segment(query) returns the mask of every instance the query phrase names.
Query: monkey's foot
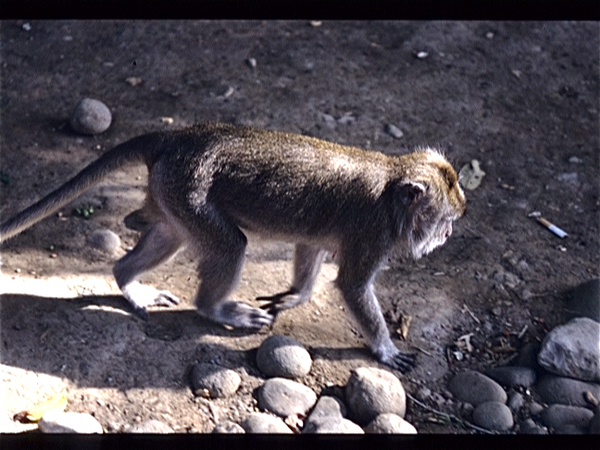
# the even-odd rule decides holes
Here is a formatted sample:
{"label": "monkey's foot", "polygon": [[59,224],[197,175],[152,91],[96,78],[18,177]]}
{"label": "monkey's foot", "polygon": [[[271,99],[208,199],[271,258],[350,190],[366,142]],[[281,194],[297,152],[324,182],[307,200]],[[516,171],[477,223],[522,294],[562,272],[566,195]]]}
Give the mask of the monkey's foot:
{"label": "monkey's foot", "polygon": [[178,304],[180,303],[180,299],[169,292],[170,291],[158,290],[149,286],[143,285],[136,281],[124,286],[122,290],[123,295],[128,301],[133,308],[135,314],[146,321],[149,318],[147,308],[154,306],[163,306],[167,307]]}
{"label": "monkey's foot", "polygon": [[203,316],[213,321],[224,325],[228,325],[237,328],[259,329],[266,325],[271,325],[274,319],[273,315],[261,309],[253,307],[245,303],[232,301],[226,301],[209,310],[198,308],[198,313]]}
{"label": "monkey's foot", "polygon": [[416,353],[412,353],[402,352],[396,349],[396,352],[387,357],[383,356],[379,358],[382,363],[387,365],[403,373],[407,373],[415,367],[416,363]]}

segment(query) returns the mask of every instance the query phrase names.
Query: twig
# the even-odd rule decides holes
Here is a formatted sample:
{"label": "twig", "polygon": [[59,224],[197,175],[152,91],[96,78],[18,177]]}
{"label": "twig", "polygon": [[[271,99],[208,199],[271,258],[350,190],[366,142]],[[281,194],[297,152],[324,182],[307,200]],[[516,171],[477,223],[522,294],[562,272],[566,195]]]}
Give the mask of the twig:
{"label": "twig", "polygon": [[487,434],[495,435],[496,433],[492,431],[479,427],[452,414],[449,414],[435,409],[421,402],[408,393],[406,393],[407,397],[412,401],[423,408],[427,410],[448,420],[456,422],[460,425],[469,427],[479,432]]}

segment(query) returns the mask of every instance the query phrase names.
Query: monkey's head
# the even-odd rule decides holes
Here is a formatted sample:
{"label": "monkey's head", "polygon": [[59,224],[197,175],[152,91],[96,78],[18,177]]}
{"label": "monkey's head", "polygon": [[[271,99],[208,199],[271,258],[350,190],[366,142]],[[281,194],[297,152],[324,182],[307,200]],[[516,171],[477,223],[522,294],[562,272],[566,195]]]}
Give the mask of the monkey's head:
{"label": "monkey's head", "polygon": [[405,156],[405,173],[401,182],[402,190],[405,196],[402,201],[405,205],[406,214],[403,229],[404,241],[410,254],[416,259],[420,258],[445,243],[452,233],[452,223],[464,214],[466,206],[466,200],[463,192],[459,185],[457,173],[446,159],[438,152],[430,149],[426,149]]}

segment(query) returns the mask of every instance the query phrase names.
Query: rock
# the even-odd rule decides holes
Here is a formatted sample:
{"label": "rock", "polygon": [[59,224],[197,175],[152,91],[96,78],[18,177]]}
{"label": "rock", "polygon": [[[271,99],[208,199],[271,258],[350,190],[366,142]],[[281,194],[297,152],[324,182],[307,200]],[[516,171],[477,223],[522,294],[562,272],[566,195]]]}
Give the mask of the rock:
{"label": "rock", "polygon": [[106,229],[100,229],[102,230],[97,230],[88,235],[86,240],[87,240],[88,245],[103,251],[107,253],[113,253],[120,247],[121,243],[119,236],[110,230]]}
{"label": "rock", "polygon": [[547,429],[538,425],[531,419],[527,419],[520,424],[520,434],[541,435],[547,435],[548,431]]}
{"label": "rock", "polygon": [[88,98],[84,98],[79,102],[74,111],[70,120],[70,124],[73,130],[78,133],[88,135],[93,135],[101,133],[107,130],[111,123],[112,118],[110,110],[105,104],[98,100]]}
{"label": "rock", "polygon": [[99,434],[103,433],[103,429],[100,423],[94,417],[89,414],[72,412],[47,412],[38,423],[39,430],[44,433],[69,433],[92,434]]}
{"label": "rock", "polygon": [[569,424],[565,425],[563,425],[555,429],[554,434],[561,435],[580,435],[585,434],[584,430],[583,430],[575,425]]}
{"label": "rock", "polygon": [[592,419],[590,420],[589,425],[589,433],[592,434],[600,434],[600,407],[596,407],[594,411],[594,415]]}
{"label": "rock", "polygon": [[233,434],[244,434],[245,432],[244,428],[238,424],[234,422],[230,421],[224,421],[217,424],[213,429],[212,433]]}
{"label": "rock", "polygon": [[173,429],[167,425],[157,420],[148,420],[134,425],[127,431],[130,433],[135,433],[158,434],[163,434],[174,433]]}
{"label": "rock", "polygon": [[586,391],[590,391],[595,398],[600,398],[600,385],[598,384],[580,381],[574,379],[561,377],[553,375],[546,375],[540,380],[536,386],[536,391],[544,402],[550,404],[558,403],[560,404],[585,407],[589,405],[585,400],[584,395]]}
{"label": "rock", "polygon": [[524,398],[522,394],[518,392],[515,392],[510,395],[508,399],[507,406],[513,411],[517,411],[523,406],[524,402]]}
{"label": "rock", "polygon": [[537,402],[533,402],[529,405],[529,409],[530,415],[535,416],[541,414],[541,413],[544,409],[544,407],[538,403]]}
{"label": "rock", "polygon": [[393,374],[384,370],[373,368],[362,367],[352,370],[345,392],[346,402],[351,416],[360,424],[367,424],[380,414],[385,413],[394,413],[404,418],[406,407],[406,395],[400,380]]}
{"label": "rock", "polygon": [[559,326],[550,331],[543,341],[538,358],[540,365],[550,372],[568,377],[590,381],[600,381],[600,348],[599,344],[600,330],[600,323],[588,318],[576,318],[563,325]]}
{"label": "rock", "polygon": [[200,396],[214,398],[222,398],[227,397],[235,393],[241,384],[241,377],[235,371],[218,366],[214,364],[199,363],[194,366],[191,375],[191,379],[192,389],[195,395]]}
{"label": "rock", "polygon": [[489,369],[484,373],[486,375],[499,383],[503,386],[510,387],[514,387],[518,386],[529,387],[535,383],[536,377],[535,371],[528,367],[506,366]]}
{"label": "rock", "polygon": [[270,434],[277,433],[293,434],[292,430],[279,418],[270,415],[265,413],[252,413],[241,422],[241,426],[245,431],[247,433],[266,433]]}
{"label": "rock", "polygon": [[342,401],[335,397],[331,396],[321,396],[306,420],[305,424],[318,421],[323,419],[332,417],[343,418],[346,416],[346,409]]}
{"label": "rock", "polygon": [[305,415],[316,402],[317,398],[316,394],[309,388],[299,383],[283,378],[271,378],[265,382],[258,392],[258,404],[260,408],[274,413],[281,417],[286,417],[293,414],[301,415]]}
{"label": "rock", "polygon": [[547,409],[542,412],[541,417],[542,422],[545,426],[553,428],[557,430],[567,425],[574,426],[582,430],[587,430],[590,421],[594,415],[589,409],[580,407],[556,404],[552,404]]}
{"label": "rock", "polygon": [[504,403],[497,401],[489,401],[478,405],[473,412],[473,421],[475,424],[487,429],[497,431],[506,431],[513,427],[513,417],[511,411]]}
{"label": "rock", "polygon": [[328,416],[319,420],[310,422],[305,425],[302,434],[365,434],[361,427],[349,420],[341,417],[336,417]]}
{"label": "rock", "polygon": [[475,406],[487,402],[494,401],[506,403],[507,398],[507,394],[500,385],[490,378],[478,372],[472,371],[465,371],[459,373],[452,378],[449,385],[450,392],[459,400],[466,403],[470,403]]}
{"label": "rock", "polygon": [[586,317],[600,323],[600,279],[593,279],[574,288],[568,295],[566,308],[571,317]]}
{"label": "rock", "polygon": [[379,415],[365,427],[365,433],[386,434],[417,434],[417,430],[409,423],[399,416],[391,413],[385,413]]}
{"label": "rock", "polygon": [[384,131],[390,135],[397,139],[399,139],[403,136],[403,132],[398,128],[392,124],[386,124],[384,128]]}
{"label": "rock", "polygon": [[275,335],[266,339],[259,348],[256,356],[258,368],[267,376],[291,378],[295,378],[304,376],[308,374],[311,368],[312,362],[311,356],[303,346],[293,339],[282,335]]}

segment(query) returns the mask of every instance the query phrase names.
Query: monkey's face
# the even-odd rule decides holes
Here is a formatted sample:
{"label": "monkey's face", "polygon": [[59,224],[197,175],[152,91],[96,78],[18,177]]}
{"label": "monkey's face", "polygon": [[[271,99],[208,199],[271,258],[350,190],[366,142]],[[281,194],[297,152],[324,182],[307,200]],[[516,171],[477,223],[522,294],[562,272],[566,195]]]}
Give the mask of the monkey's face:
{"label": "monkey's face", "polygon": [[422,257],[445,243],[452,233],[453,229],[453,222],[463,215],[466,207],[466,200],[463,192],[458,183],[458,176],[450,164],[440,154],[432,152],[426,152],[421,155],[425,160],[421,169],[420,178],[415,184],[422,186],[420,194],[413,199],[411,225],[408,231],[408,243],[410,252],[415,259]]}

